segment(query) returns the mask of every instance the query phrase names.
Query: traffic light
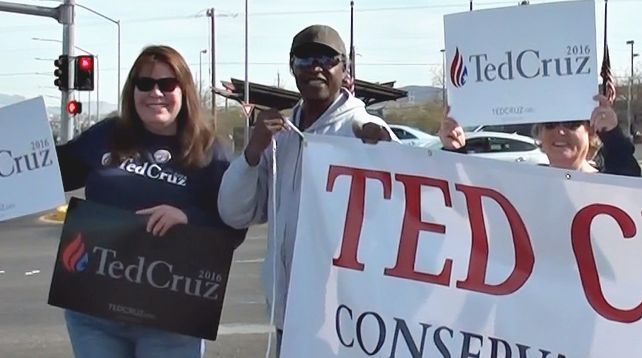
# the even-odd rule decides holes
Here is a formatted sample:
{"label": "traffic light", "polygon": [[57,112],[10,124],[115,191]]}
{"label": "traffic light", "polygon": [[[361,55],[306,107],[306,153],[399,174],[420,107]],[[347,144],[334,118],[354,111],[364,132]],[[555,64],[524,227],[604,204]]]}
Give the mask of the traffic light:
{"label": "traffic light", "polygon": [[53,62],[56,68],[54,72],[55,77],[54,83],[61,91],[65,91],[69,90],[69,57],[66,55],[62,55]]}
{"label": "traffic light", "polygon": [[75,100],[71,100],[67,103],[66,108],[67,111],[70,116],[74,116],[81,113],[82,111],[82,104],[79,102]]}
{"label": "traffic light", "polygon": [[88,55],[84,55],[82,56],[77,56],[76,59],[74,69],[74,89],[81,91],[94,91],[94,56]]}

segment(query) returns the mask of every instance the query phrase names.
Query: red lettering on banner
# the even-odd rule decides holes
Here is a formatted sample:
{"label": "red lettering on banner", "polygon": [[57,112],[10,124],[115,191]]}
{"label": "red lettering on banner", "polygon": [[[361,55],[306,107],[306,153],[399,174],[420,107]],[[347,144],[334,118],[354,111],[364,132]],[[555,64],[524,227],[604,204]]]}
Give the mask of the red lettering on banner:
{"label": "red lettering on banner", "polygon": [[[456,283],[457,288],[495,295],[507,295],[516,291],[525,284],[532,272],[535,259],[529,236],[523,221],[516,209],[504,195],[492,189],[456,184],[455,188],[465,196],[472,235],[471,253],[467,275],[465,279]],[[430,186],[442,191],[445,207],[452,207],[452,201],[447,181],[434,178],[397,174],[394,178],[404,185],[405,209],[395,267],[384,269],[384,275],[449,286],[454,261],[447,258],[440,273],[436,274],[416,271],[415,266],[420,231],[425,231],[443,234],[447,231],[443,224],[421,221],[422,206],[421,187]],[[391,173],[382,171],[370,170],[339,166],[330,166],[326,191],[332,192],[337,178],[344,175],[351,177],[350,190],[346,217],[339,256],[333,259],[333,265],[363,271],[365,265],[357,259],[359,244],[364,219],[366,179],[376,179],[383,184],[383,197],[390,200],[392,193]],[[515,252],[515,264],[509,276],[499,284],[486,284],[486,274],[488,266],[489,245],[482,204],[483,198],[492,200],[498,204],[508,220]]]}
{"label": "red lettering on banner", "polygon": [[442,192],[446,207],[452,207],[451,199],[447,181],[425,177],[397,174],[395,177],[396,180],[403,183],[405,190],[405,209],[396,265],[392,268],[385,268],[384,275],[392,276],[426,282],[449,286],[452,267],[452,259],[446,259],[441,273],[435,275],[423,272],[415,271],[415,265],[419,235],[421,231],[426,231],[444,234],[447,228],[443,225],[422,221],[421,218],[422,209],[421,204],[421,190],[423,186],[428,186],[437,188]]}
{"label": "red lettering on banner", "polygon": [[365,191],[366,179],[375,179],[380,181],[383,185],[383,193],[384,199],[390,199],[392,187],[391,180],[391,173],[382,171],[370,170],[334,165],[329,168],[328,180],[325,191],[332,192],[336,178],[343,175],[351,177],[350,191],[340,254],[338,258],[333,259],[333,265],[363,271],[364,265],[358,261],[357,254],[361,232],[363,224],[365,204]]}
{"label": "red lettering on banner", "polygon": [[597,313],[610,320],[627,323],[635,322],[642,318],[642,304],[629,310],[619,309],[609,304],[605,297],[600,284],[600,280],[591,243],[591,227],[593,219],[599,215],[607,215],[613,218],[621,229],[624,239],[633,238],[636,234],[636,226],[631,217],[624,211],[614,206],[602,204],[594,204],[583,208],[574,217],[571,230],[572,244],[578,267],[585,295],[589,303]]}
{"label": "red lettering on banner", "polygon": [[[468,277],[462,281],[458,281],[456,287],[473,291],[497,295],[505,295],[513,293],[523,286],[532,273],[534,262],[534,255],[527,230],[518,212],[505,196],[492,189],[456,184],[455,188],[465,195],[472,236],[471,252],[468,270]],[[501,208],[508,220],[512,236],[515,252],[515,265],[509,277],[503,282],[493,286],[485,282],[488,260],[489,247],[481,199],[486,197],[496,202]]]}

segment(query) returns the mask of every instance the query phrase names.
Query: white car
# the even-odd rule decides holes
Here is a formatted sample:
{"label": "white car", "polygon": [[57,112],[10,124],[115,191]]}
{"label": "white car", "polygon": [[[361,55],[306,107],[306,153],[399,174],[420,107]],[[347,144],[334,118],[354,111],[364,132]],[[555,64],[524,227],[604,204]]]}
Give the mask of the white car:
{"label": "white car", "polygon": [[508,124],[486,125],[480,125],[464,127],[463,128],[465,132],[479,132],[483,131],[488,132],[493,132],[512,133],[532,137],[533,123],[527,123],[523,124]]}
{"label": "white car", "polygon": [[[466,132],[466,146],[467,154],[487,158],[538,165],[549,165],[548,157],[542,152],[534,139],[523,135],[497,132],[482,132]],[[427,146],[426,147],[433,149],[441,148],[441,141]]]}
{"label": "white car", "polygon": [[405,125],[394,124],[390,124],[389,126],[393,132],[398,138],[402,144],[405,144],[415,146],[420,146],[424,147],[434,143],[439,142],[439,137],[429,134],[417,128]]}

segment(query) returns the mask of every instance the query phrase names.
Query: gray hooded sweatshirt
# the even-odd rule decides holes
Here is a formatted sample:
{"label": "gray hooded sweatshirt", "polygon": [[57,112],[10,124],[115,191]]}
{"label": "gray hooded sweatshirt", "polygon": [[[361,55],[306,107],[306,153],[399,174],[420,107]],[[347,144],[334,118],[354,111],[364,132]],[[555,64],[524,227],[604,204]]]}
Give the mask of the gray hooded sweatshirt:
{"label": "gray hooded sweatshirt", "polygon": [[[269,306],[273,303],[273,285],[276,290],[274,294],[275,324],[278,329],[283,329],[287,293],[297,228],[301,181],[301,156],[303,148],[300,137],[292,130],[275,133],[277,170],[276,193],[272,193],[272,146],[268,147],[261,157],[259,164],[253,168],[247,163],[245,155],[241,155],[233,161],[223,177],[218,198],[218,205],[222,221],[235,228],[245,228],[253,224],[268,223],[268,235],[267,252],[263,268],[262,281]],[[380,118],[367,113],[363,102],[343,89],[334,103],[303,133],[354,137],[353,127],[372,122],[384,126],[396,142],[396,137],[385,122]],[[293,109],[293,123],[298,126],[301,101]],[[272,194],[276,199],[276,213],[272,208]]]}

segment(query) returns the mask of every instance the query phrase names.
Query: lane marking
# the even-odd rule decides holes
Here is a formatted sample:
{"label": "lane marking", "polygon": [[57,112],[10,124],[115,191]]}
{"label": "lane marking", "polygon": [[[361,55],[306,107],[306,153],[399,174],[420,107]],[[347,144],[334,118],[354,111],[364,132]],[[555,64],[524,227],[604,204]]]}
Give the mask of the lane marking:
{"label": "lane marking", "polygon": [[264,258],[258,258],[256,259],[236,260],[233,262],[236,263],[242,264],[249,263],[260,263],[264,262]]}

